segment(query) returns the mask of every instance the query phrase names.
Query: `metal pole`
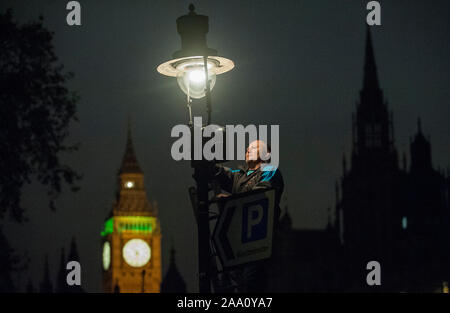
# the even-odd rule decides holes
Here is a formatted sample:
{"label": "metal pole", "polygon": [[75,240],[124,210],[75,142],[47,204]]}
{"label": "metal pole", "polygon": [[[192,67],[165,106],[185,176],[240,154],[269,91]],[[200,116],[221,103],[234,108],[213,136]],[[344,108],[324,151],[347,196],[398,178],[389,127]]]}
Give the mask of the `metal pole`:
{"label": "metal pole", "polygon": [[[192,157],[191,165],[194,169],[194,173],[193,178],[195,179],[197,188],[197,216],[198,238],[198,255],[199,277],[199,293],[211,293],[210,278],[210,259],[211,255],[210,248],[209,208],[208,184],[209,168],[209,162],[206,160],[196,160]],[[191,133],[198,126],[192,124]],[[194,136],[191,136],[192,146],[193,147]]]}
{"label": "metal pole", "polygon": [[[209,167],[212,163],[202,158],[202,160],[193,160],[192,165],[194,168],[194,178],[197,184],[198,214],[198,245],[199,267],[199,293],[211,293],[211,255],[210,238],[209,215],[209,202],[208,187]],[[208,126],[211,122],[211,105],[210,88],[207,64],[207,56],[204,57],[206,103],[208,118]]]}
{"label": "metal pole", "polygon": [[194,178],[197,184],[198,212],[198,246],[199,268],[199,293],[211,293],[210,278],[210,259],[211,255],[210,248],[209,207],[208,190],[208,163],[204,159],[199,161],[194,161]]}

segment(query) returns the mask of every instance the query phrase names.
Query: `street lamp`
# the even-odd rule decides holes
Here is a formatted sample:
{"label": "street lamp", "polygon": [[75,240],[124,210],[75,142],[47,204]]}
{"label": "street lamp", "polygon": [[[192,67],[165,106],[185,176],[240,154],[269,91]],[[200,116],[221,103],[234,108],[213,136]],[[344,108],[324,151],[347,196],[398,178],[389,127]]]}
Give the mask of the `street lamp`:
{"label": "street lamp", "polygon": [[[181,38],[181,49],[173,53],[173,59],[158,66],[157,71],[164,75],[177,78],[177,82],[182,90],[187,96],[187,105],[189,112],[189,125],[192,133],[194,126],[192,122],[191,98],[196,99],[206,97],[206,105],[208,116],[207,125],[211,123],[211,114],[212,110],[210,93],[216,82],[216,76],[229,71],[234,67],[233,61],[217,55],[217,50],[209,48],[206,41],[206,35],[209,28],[207,16],[195,14],[195,7],[191,4],[189,8],[189,13],[180,17],[176,20],[177,24],[177,30]],[[211,292],[211,251],[210,242],[208,182],[211,165],[214,165],[213,161],[191,159],[191,165],[194,169],[194,176],[197,186],[196,195],[198,236],[199,290],[202,294]]]}
{"label": "street lamp", "polygon": [[196,15],[194,5],[189,5],[189,13],[180,17],[176,20],[177,26],[177,30],[181,38],[181,49],[172,54],[173,59],[165,62],[158,66],[157,71],[164,75],[177,78],[178,83],[183,92],[187,95],[187,104],[189,111],[189,124],[192,126],[191,99],[199,99],[206,96],[208,115],[208,125],[211,121],[211,102],[209,94],[216,82],[216,76],[227,72],[233,69],[234,65],[233,61],[217,55],[217,50],[209,48],[206,41],[206,35],[209,29],[208,20],[208,16],[200,15]]}

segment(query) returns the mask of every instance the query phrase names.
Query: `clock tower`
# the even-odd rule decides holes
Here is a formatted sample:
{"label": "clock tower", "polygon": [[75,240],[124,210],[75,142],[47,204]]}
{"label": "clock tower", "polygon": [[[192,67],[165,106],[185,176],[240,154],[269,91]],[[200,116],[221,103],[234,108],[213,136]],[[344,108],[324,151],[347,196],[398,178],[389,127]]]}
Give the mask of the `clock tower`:
{"label": "clock tower", "polygon": [[151,292],[155,293],[160,292],[161,276],[161,231],[159,221],[157,217],[157,205],[148,201],[144,185],[144,176],[135,156],[131,135],[130,124],[128,129],[126,149],[121,166],[118,173],[118,189],[115,203],[110,214],[105,221],[103,231],[101,232],[103,285],[104,292],[119,292],[132,293]]}

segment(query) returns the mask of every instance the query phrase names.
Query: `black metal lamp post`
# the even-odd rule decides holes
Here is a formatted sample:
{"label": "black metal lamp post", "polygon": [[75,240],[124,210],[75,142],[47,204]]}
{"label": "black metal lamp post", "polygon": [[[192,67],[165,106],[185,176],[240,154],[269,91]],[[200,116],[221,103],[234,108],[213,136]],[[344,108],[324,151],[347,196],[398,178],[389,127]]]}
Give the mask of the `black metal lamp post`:
{"label": "black metal lamp post", "polygon": [[[206,37],[209,28],[207,16],[195,14],[195,7],[191,4],[187,15],[180,16],[177,20],[177,30],[181,37],[182,49],[173,53],[173,59],[158,66],[158,72],[167,76],[176,77],[180,87],[187,96],[187,105],[189,112],[189,125],[192,133],[194,126],[192,122],[191,99],[200,99],[206,96],[206,103],[208,118],[207,126],[211,123],[211,116],[212,110],[210,93],[215,84],[217,75],[230,71],[235,66],[232,60],[217,56],[217,50],[212,49],[207,46]],[[197,196],[198,214],[197,218],[198,232],[199,292],[204,293],[211,293],[210,279],[211,267],[210,262],[211,258],[210,241],[209,216],[208,177],[212,162],[204,159],[196,160],[192,157],[191,165],[194,169],[194,176],[197,186]]]}

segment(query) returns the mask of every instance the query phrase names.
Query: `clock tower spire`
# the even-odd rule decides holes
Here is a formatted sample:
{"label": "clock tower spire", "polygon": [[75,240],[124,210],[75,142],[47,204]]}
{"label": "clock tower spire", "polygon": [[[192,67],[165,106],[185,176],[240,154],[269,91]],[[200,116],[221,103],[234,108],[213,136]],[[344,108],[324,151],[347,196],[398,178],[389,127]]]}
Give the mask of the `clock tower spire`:
{"label": "clock tower spire", "polygon": [[135,153],[132,139],[131,128],[131,123],[128,119],[127,136],[126,148],[125,152],[119,172],[120,174],[129,173],[138,173],[142,174],[143,173],[138,163]]}

